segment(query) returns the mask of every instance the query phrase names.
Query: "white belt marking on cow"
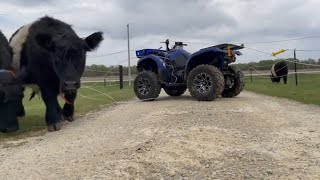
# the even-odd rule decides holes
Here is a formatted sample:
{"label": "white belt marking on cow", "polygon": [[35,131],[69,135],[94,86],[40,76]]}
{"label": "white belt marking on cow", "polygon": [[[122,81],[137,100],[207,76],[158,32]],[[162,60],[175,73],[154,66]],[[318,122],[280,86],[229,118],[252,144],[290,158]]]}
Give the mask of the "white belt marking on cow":
{"label": "white belt marking on cow", "polygon": [[277,77],[275,70],[274,71],[275,64],[274,64],[271,69],[271,72],[274,77]]}
{"label": "white belt marking on cow", "polygon": [[32,24],[33,23],[31,23],[22,27],[12,38],[9,44],[12,49],[13,54],[12,61],[12,65],[15,70],[15,71],[19,72],[20,70],[21,52],[23,48],[23,44],[24,44],[29,34],[29,30]]}

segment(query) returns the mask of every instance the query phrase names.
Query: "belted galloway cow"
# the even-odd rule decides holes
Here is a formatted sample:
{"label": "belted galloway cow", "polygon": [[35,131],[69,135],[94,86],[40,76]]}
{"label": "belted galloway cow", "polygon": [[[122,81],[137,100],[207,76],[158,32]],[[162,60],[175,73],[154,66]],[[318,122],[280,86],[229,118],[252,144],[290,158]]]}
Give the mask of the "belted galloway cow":
{"label": "belted galloway cow", "polygon": [[283,79],[284,84],[287,84],[288,67],[288,64],[284,61],[280,61],[276,63],[271,67],[271,73],[270,77],[272,82],[275,83],[279,83],[282,77]]}
{"label": "belted galloway cow", "polygon": [[[49,132],[61,130],[61,120],[65,119],[69,121],[74,121],[74,103],[77,95],[77,91],[80,87],[80,79],[84,71],[86,62],[86,53],[97,48],[103,39],[102,32],[96,32],[84,38],[79,37],[75,32],[70,25],[52,17],[45,16],[33,22],[20,27],[12,36],[9,41],[12,54],[12,66],[16,74],[18,74],[21,81],[26,85],[32,85],[34,91],[39,91],[46,107],[45,118]],[[60,93],[66,99],[63,108],[60,107],[57,97]]]}

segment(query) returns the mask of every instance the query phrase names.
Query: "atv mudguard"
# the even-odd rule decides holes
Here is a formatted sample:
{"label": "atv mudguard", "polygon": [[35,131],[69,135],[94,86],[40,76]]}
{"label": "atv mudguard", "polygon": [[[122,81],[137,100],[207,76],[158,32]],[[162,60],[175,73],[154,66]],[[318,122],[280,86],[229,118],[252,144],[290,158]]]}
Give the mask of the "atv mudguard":
{"label": "atv mudguard", "polygon": [[[159,76],[159,80],[162,82],[167,82],[167,79],[170,77],[171,73],[168,73],[169,70],[167,70],[165,62],[162,59],[155,55],[151,54],[146,56],[145,56],[138,61],[137,66],[139,72],[139,68],[141,72],[141,69],[148,70],[152,71],[158,74]],[[151,65],[155,63],[157,67],[156,68],[151,66]]]}
{"label": "atv mudguard", "polygon": [[228,46],[229,46],[233,53],[237,55],[242,55],[242,53],[236,50],[244,48],[241,46],[230,44],[220,44],[218,45],[212,46],[205,48],[201,49],[198,51],[192,54],[187,63],[186,70],[186,76],[194,66],[196,64],[198,65],[200,60],[207,60],[211,61],[210,63],[206,62],[200,63],[201,64],[213,64],[218,67],[222,67],[226,65],[225,64],[224,58],[228,53]]}
{"label": "atv mudguard", "polygon": [[[220,48],[210,47],[212,48],[201,49],[198,51],[192,54],[187,62],[186,69],[186,75],[190,72],[192,68],[193,68],[197,65],[202,64],[215,64],[215,65],[220,67],[223,66],[224,60],[223,62],[223,57],[228,53],[226,52],[228,51],[219,49]],[[208,62],[211,61],[210,63]]]}

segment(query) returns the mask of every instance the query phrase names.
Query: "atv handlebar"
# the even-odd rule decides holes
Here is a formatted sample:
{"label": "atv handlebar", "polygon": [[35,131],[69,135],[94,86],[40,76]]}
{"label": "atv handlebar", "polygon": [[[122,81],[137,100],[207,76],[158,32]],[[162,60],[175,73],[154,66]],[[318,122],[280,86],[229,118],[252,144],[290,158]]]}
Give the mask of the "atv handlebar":
{"label": "atv handlebar", "polygon": [[161,43],[165,43],[166,45],[166,50],[169,51],[170,50],[169,47],[169,40],[168,38],[165,42],[161,42]]}
{"label": "atv handlebar", "polygon": [[164,42],[159,42],[162,43],[169,44],[169,39],[168,39]]}
{"label": "atv handlebar", "polygon": [[[187,44],[185,44],[182,42],[175,42],[175,45],[172,47],[175,48],[177,46],[187,46]],[[159,42],[161,43],[165,43],[166,45],[167,51],[169,51],[170,50],[169,45],[170,41],[169,43],[169,39],[168,39],[164,42]]]}

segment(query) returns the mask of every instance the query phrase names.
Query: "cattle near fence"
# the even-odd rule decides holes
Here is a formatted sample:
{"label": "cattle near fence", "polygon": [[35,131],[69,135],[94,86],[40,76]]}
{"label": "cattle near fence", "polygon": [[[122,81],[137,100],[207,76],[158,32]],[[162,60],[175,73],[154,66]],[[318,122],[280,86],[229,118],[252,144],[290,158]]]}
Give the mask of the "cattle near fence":
{"label": "cattle near fence", "polygon": [[[17,72],[22,83],[28,85],[35,84],[38,89],[34,89],[35,91],[40,90],[42,98],[46,106],[45,120],[49,131],[58,131],[61,127],[60,120],[65,119],[72,122],[74,118],[74,104],[77,94],[77,90],[80,86],[80,79],[85,69],[86,55],[87,52],[95,50],[99,45],[103,39],[102,32],[96,32],[84,38],[79,37],[69,24],[53,18],[46,16],[21,27],[11,36],[9,43],[13,53],[12,64],[13,68]],[[66,101],[62,110],[57,99],[57,94],[61,94]]]}
{"label": "cattle near fence", "polygon": [[276,62],[276,63],[272,65],[271,69],[271,73],[270,75],[271,81],[275,83],[279,83],[282,78],[285,85],[286,84],[287,84],[288,67],[288,63],[284,61],[279,61],[281,62]]}

